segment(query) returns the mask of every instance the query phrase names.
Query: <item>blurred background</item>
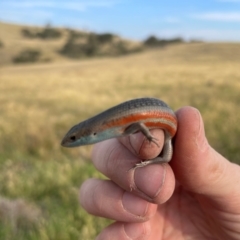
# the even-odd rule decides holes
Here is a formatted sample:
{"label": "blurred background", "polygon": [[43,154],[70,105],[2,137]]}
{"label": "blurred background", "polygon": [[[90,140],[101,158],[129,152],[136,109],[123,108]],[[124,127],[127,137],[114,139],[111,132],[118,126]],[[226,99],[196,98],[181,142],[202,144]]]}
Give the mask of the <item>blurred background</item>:
{"label": "blurred background", "polygon": [[211,145],[232,162],[240,163],[240,115],[239,111],[240,93],[240,0],[195,0],[145,1],[139,0],[55,1],[1,0],[0,5],[0,156],[0,239],[42,239],[93,239],[110,221],[88,215],[78,204],[78,194],[81,183],[89,177],[105,178],[95,170],[90,160],[91,146],[72,149],[65,149],[60,146],[61,139],[71,126],[111,106],[132,98],[148,96],[159,98],[165,101],[175,110],[188,104],[199,109],[204,119],[206,134]]}

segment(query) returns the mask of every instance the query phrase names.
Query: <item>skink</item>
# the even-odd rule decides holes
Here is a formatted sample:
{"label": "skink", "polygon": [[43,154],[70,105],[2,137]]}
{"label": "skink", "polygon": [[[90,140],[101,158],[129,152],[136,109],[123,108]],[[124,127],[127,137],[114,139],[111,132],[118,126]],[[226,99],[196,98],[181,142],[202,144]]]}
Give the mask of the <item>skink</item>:
{"label": "skink", "polygon": [[175,134],[177,129],[177,119],[175,113],[170,109],[166,103],[158,99],[152,98],[140,98],[127,101],[122,103],[103,112],[76,125],[71,128],[62,140],[61,145],[65,147],[74,147],[96,143],[107,139],[125,136],[131,134],[141,131],[149,141],[155,143],[158,147],[157,139],[153,136],[149,130],[157,128],[163,129],[165,138],[163,148],[160,156],[154,159],[146,160],[136,164],[135,168],[145,166],[154,163],[159,163],[168,162],[172,159],[173,150],[171,141]]}

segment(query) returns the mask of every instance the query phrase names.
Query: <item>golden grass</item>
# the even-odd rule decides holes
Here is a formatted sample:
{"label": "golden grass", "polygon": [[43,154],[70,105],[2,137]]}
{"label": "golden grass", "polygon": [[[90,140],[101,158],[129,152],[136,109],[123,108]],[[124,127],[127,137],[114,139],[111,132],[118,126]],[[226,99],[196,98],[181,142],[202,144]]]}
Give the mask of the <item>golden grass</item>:
{"label": "golden grass", "polygon": [[[205,121],[208,122],[210,118],[217,117],[220,111],[229,112],[229,116],[233,116],[231,121],[235,121],[236,117],[233,111],[237,105],[239,85],[239,75],[238,66],[240,58],[236,51],[239,45],[227,45],[234,49],[234,59],[225,58],[224,54],[227,47],[223,45],[199,44],[197,45],[183,45],[157,51],[127,57],[79,62],[70,62],[66,64],[39,65],[16,67],[6,67],[1,70],[1,89],[2,93],[0,97],[4,118],[0,118],[1,130],[9,141],[4,141],[2,151],[10,144],[24,151],[35,151],[42,156],[49,156],[49,150],[55,154],[59,152],[59,139],[71,125],[104,109],[124,100],[144,96],[154,96],[164,100],[175,109],[185,105],[194,105],[204,112]],[[202,48],[207,49],[216,48],[216,52],[212,51],[212,54],[200,53]],[[208,134],[214,133],[214,127]],[[192,53],[192,59],[188,56]],[[222,117],[217,121],[223,121]],[[221,45],[223,50],[221,55]]]}
{"label": "golden grass", "polygon": [[[25,198],[39,207],[46,217],[41,226],[30,237],[28,230],[19,229],[26,239],[61,239],[61,235],[68,239],[92,239],[102,227],[107,223],[103,220],[88,216],[78,205],[77,198],[79,186],[84,179],[95,176],[100,176],[86,160],[89,159],[91,146],[73,149],[64,149],[60,147],[61,138],[72,125],[109,107],[128,99],[145,96],[150,96],[160,98],[165,101],[175,110],[185,105],[190,105],[198,108],[203,116],[209,141],[215,148],[232,161],[240,162],[239,138],[240,134],[240,115],[238,111],[240,99],[240,73],[239,69],[240,57],[240,44],[184,44],[176,46],[152,51],[126,57],[99,59],[88,61],[71,61],[63,63],[1,67],[0,72],[0,103],[1,107],[0,130],[0,182],[4,183],[0,188],[0,195],[10,198]],[[11,231],[11,226],[7,231],[0,228],[0,236],[8,237]]]}

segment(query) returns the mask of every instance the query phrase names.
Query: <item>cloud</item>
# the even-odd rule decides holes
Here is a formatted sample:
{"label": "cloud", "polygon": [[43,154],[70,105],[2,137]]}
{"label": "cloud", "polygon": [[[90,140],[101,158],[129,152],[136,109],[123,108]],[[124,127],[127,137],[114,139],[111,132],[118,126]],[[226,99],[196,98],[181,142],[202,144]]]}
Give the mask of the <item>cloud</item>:
{"label": "cloud", "polygon": [[[88,10],[92,8],[108,8],[113,7],[117,4],[125,0],[84,0],[78,1],[52,0],[48,1],[44,0],[43,1],[37,0],[36,1],[24,0],[20,1],[16,0],[2,1],[0,0],[0,20],[5,21],[14,22],[18,22],[36,24],[42,24],[43,22],[50,21],[54,20],[54,17],[58,14],[58,10],[71,11],[71,14],[74,15],[74,11],[77,12],[83,12]],[[70,21],[66,21],[66,22],[70,24]]]}
{"label": "cloud", "polygon": [[205,13],[195,14],[190,17],[201,20],[214,21],[232,22],[240,22],[240,12],[209,12]]}
{"label": "cloud", "polygon": [[98,8],[107,7],[111,7],[117,4],[119,2],[117,1],[90,1],[86,2],[68,2],[62,3],[59,7],[59,3],[57,7],[59,8],[71,10],[80,11],[85,11],[89,8]]}
{"label": "cloud", "polygon": [[51,1],[30,1],[26,0],[21,2],[17,1],[10,1],[0,4],[6,8],[23,8],[25,9],[48,8],[63,9],[79,11],[85,11],[90,8],[97,8],[110,7],[114,6],[120,2],[120,0],[98,0],[81,1],[59,1],[55,0]]}

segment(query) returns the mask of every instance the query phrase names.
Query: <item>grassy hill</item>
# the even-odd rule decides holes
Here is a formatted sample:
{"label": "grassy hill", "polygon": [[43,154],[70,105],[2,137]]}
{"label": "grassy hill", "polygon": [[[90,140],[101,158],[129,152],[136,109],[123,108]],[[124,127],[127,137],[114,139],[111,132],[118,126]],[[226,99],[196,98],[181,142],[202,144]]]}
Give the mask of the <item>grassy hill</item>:
{"label": "grassy hill", "polygon": [[[0,103],[1,107],[0,132],[0,239],[23,239],[27,240],[68,239],[93,239],[102,228],[107,225],[109,221],[88,215],[78,204],[78,195],[79,187],[83,181],[90,177],[104,177],[96,171],[90,161],[90,154],[91,146],[72,149],[65,149],[60,146],[60,142],[63,136],[72,125],[109,107],[128,99],[145,96],[157,97],[165,101],[175,110],[185,105],[190,105],[198,108],[203,116],[207,136],[211,145],[233,162],[240,163],[239,137],[240,133],[240,115],[238,111],[240,99],[240,44],[218,43],[207,43],[181,44],[116,58],[108,57],[73,61],[47,49],[59,49],[64,42],[65,34],[62,39],[46,42],[46,57],[49,53],[55,62],[35,64],[15,65],[6,64],[11,58],[6,53],[4,63],[0,69]],[[23,39],[19,32],[22,27],[1,24],[1,37],[11,56],[29,44],[44,48],[40,40],[29,40]],[[2,34],[4,26],[6,34]]]}
{"label": "grassy hill", "polygon": [[[23,26],[0,22],[0,56],[1,54],[0,65],[4,65],[13,63],[13,59],[20,56],[24,57],[24,52],[27,56],[37,51],[39,55],[36,62],[62,62],[67,61],[71,58],[79,58],[109,56],[116,56],[126,54],[133,52],[141,51],[143,46],[142,43],[140,43],[122,39],[115,35],[108,33],[99,34],[95,33],[90,33],[77,30],[58,28],[53,28],[50,26],[43,27]],[[54,31],[59,33],[59,36],[55,36],[51,35]],[[18,61],[21,63],[24,61]]]}

